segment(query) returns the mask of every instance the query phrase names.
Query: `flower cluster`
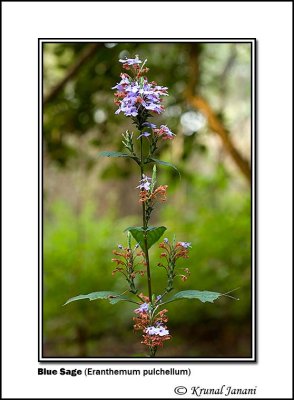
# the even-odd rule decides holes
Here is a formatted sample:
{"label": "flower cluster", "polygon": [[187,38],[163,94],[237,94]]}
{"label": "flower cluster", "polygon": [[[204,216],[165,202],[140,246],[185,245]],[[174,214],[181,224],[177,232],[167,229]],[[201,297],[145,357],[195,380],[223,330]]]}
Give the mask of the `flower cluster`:
{"label": "flower cluster", "polygon": [[148,312],[149,308],[149,304],[145,302],[141,304],[139,308],[138,308],[133,311],[137,314],[145,313]]}
{"label": "flower cluster", "polygon": [[142,180],[141,178],[140,183],[136,188],[138,188],[145,191],[149,191],[150,189],[151,184],[152,180],[153,179],[143,174],[142,176]]}
{"label": "flower cluster", "polygon": [[151,192],[150,190],[141,190],[140,193],[140,199],[139,201],[143,203],[148,202],[152,202],[148,205],[151,206],[153,209],[154,202],[157,200],[161,202],[165,202],[167,199],[166,193],[168,186],[166,185],[160,185],[160,186]]}
{"label": "flower cluster", "polygon": [[175,134],[165,125],[161,125],[160,128],[156,128],[152,131],[159,137],[160,137],[164,140],[172,140],[174,138]]}
{"label": "flower cluster", "polygon": [[163,346],[163,342],[170,339],[171,337],[167,328],[166,324],[168,320],[166,315],[167,311],[166,309],[160,311],[154,316],[152,316],[152,307],[150,303],[142,303],[139,308],[138,308],[133,311],[138,315],[134,319],[134,330],[143,332],[143,340],[141,343],[146,345],[150,348],[156,348],[159,346]]}
{"label": "flower cluster", "polygon": [[155,201],[157,200],[161,202],[162,202],[166,201],[167,197],[166,198],[166,193],[168,186],[169,185],[161,185],[155,189],[153,184],[152,186],[152,178],[149,177],[145,175],[143,175],[139,185],[135,188],[137,188],[141,189],[139,195],[140,199],[138,200],[142,203],[144,203],[149,202],[148,206],[153,207]]}
{"label": "flower cluster", "polygon": [[[153,133],[153,141],[158,142],[156,141],[160,138],[164,140],[168,140],[166,139],[172,140],[175,136],[175,134],[165,125],[161,125],[159,129],[155,124],[152,124],[147,122],[142,124],[142,127],[146,129],[150,128],[152,133]],[[145,130],[139,135],[137,139],[138,139],[142,137],[147,137],[151,136],[151,133]]]}
{"label": "flower cluster", "polygon": [[145,331],[148,335],[152,336],[154,335],[165,336],[169,334],[169,331],[165,328],[164,327],[159,325],[160,326],[154,327],[156,326],[150,326],[145,329]]}
{"label": "flower cluster", "polygon": [[180,277],[182,281],[186,281],[190,273],[189,268],[182,268],[184,273],[176,273],[176,263],[179,258],[189,258],[189,248],[191,248],[191,242],[176,242],[170,243],[166,237],[158,246],[166,251],[161,253],[160,257],[166,259],[166,266],[162,263],[158,263],[157,265],[164,268],[167,273],[167,284],[166,291],[168,292],[173,289],[173,281],[176,276]]}
{"label": "flower cluster", "polygon": [[140,274],[142,277],[145,273],[145,268],[143,269],[136,270],[136,266],[140,265],[145,267],[146,263],[143,251],[137,250],[139,246],[138,243],[133,250],[129,247],[124,248],[122,245],[118,245],[119,250],[113,250],[113,254],[114,254],[120,258],[113,258],[112,261],[116,263],[116,268],[112,271],[113,276],[116,272],[122,273],[125,277],[130,287],[130,292],[136,293],[137,291],[134,281],[136,274]]}
{"label": "flower cluster", "polygon": [[161,185],[155,188],[156,180],[156,167],[153,171],[153,176],[151,178],[143,174],[139,184],[136,188],[140,188],[139,197],[139,202],[145,204],[146,221],[148,222],[155,205],[156,201],[163,202],[167,200],[166,192],[168,187],[167,185]]}
{"label": "flower cluster", "polygon": [[126,69],[130,69],[130,66],[134,66],[132,67],[137,68],[140,63],[141,65],[142,61],[140,60],[139,59],[137,54],[136,57],[133,59],[120,59],[119,62],[123,63],[123,67]]}
{"label": "flower cluster", "polygon": [[135,117],[144,111],[146,116],[147,116],[150,111],[160,115],[164,110],[162,103],[162,96],[168,96],[167,87],[160,86],[155,82],[148,82],[147,76],[141,76],[148,71],[148,68],[143,68],[146,60],[140,68],[142,62],[137,56],[133,59],[118,60],[123,63],[123,67],[127,70],[132,70],[134,77],[132,77],[126,73],[120,73],[121,81],[115,85],[112,89],[117,89],[115,102],[119,107],[115,114],[122,112],[127,116]]}

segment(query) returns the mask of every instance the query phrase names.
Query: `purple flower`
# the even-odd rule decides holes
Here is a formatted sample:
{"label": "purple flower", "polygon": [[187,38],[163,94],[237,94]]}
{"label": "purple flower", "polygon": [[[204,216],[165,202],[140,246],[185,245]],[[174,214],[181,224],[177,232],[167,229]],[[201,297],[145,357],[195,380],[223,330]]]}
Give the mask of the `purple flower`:
{"label": "purple flower", "polygon": [[123,249],[123,247],[120,243],[118,246],[119,249]]}
{"label": "purple flower", "polygon": [[148,303],[145,303],[141,304],[139,308],[138,308],[133,311],[137,314],[142,313],[144,313],[148,312],[149,306],[149,304]]}
{"label": "purple flower", "polygon": [[[149,111],[159,114],[163,112],[164,108],[161,104],[161,96],[168,96],[167,87],[158,86],[153,82],[149,83],[146,77],[131,79],[127,74],[121,73],[121,81],[111,88],[118,90],[115,94],[116,99],[115,102],[119,107],[115,114],[122,112],[127,116],[136,117],[139,113],[139,107],[142,111],[142,107]],[[137,55],[135,59],[118,60],[128,66],[132,65],[136,66],[143,61],[140,61]],[[157,125],[145,122],[145,126],[155,130],[156,126]]]}
{"label": "purple flower", "polygon": [[164,336],[169,334],[169,330],[168,330],[163,327],[156,328],[158,329],[158,335],[160,336]]}
{"label": "purple flower", "polygon": [[142,125],[150,128],[155,129],[156,127],[156,125],[152,123],[146,122],[145,121]]}
{"label": "purple flower", "polygon": [[164,243],[168,244],[167,243],[169,242],[168,238],[164,238]]}
{"label": "purple flower", "polygon": [[136,187],[137,188],[143,189],[147,191],[151,188],[150,187],[151,184],[152,178],[150,178],[143,174],[142,179],[140,180],[141,184]]}
{"label": "purple flower", "polygon": [[172,140],[175,135],[166,125],[161,125],[160,128],[155,129],[154,132],[158,135],[162,137],[162,139],[166,140],[167,139]]}
{"label": "purple flower", "polygon": [[145,330],[146,333],[150,335],[154,335],[157,334],[157,330],[159,329],[153,326],[149,326],[151,327],[147,327]]}
{"label": "purple flower", "polygon": [[157,327],[152,326],[145,328],[145,332],[150,335],[155,335],[164,336],[169,335],[169,330],[168,330],[161,326]]}
{"label": "purple flower", "polygon": [[156,301],[159,302],[161,301],[162,295],[158,295],[156,298]]}
{"label": "purple flower", "polygon": [[163,108],[161,104],[154,103],[150,102],[151,103],[147,104],[145,108],[148,110],[156,112],[158,114],[160,114],[163,110]]}
{"label": "purple flower", "polygon": [[141,138],[142,137],[147,137],[151,135],[151,134],[147,132],[143,132],[140,136],[139,135],[137,139]]}
{"label": "purple flower", "polygon": [[124,90],[125,86],[129,84],[130,82],[128,78],[123,76],[122,80],[119,83],[112,87],[112,89],[116,89],[120,92],[122,92]]}
{"label": "purple flower", "polygon": [[191,245],[191,242],[179,242],[179,245],[185,248],[185,249],[193,247]]}
{"label": "purple flower", "polygon": [[136,56],[134,59],[120,59],[119,62],[129,65],[133,65],[137,64],[142,63],[141,59],[140,61],[137,55]]}

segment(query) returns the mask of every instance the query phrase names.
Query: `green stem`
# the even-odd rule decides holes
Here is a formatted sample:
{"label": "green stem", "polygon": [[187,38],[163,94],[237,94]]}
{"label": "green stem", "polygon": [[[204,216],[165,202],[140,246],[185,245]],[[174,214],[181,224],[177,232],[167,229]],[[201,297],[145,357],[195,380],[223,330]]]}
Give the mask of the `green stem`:
{"label": "green stem", "polygon": [[[155,357],[157,349],[157,346],[154,347],[150,346],[149,347],[149,356],[151,357]],[[153,326],[154,322],[155,312],[158,307],[156,307],[153,309],[152,307],[152,311],[150,315],[150,325]]]}
{"label": "green stem", "polygon": [[[151,275],[149,257],[147,242],[147,231],[148,225],[146,217],[146,209],[145,204],[146,203],[142,202],[143,225],[144,233],[144,250],[146,262],[147,276],[148,290],[148,294],[149,300],[152,304],[152,296],[151,279]],[[144,171],[144,167],[143,146],[143,141],[141,136],[140,141],[140,158],[141,164],[140,162],[141,172],[141,179],[143,179]]]}
{"label": "green stem", "polygon": [[149,353],[150,357],[155,357],[157,349],[157,347],[149,347]]}

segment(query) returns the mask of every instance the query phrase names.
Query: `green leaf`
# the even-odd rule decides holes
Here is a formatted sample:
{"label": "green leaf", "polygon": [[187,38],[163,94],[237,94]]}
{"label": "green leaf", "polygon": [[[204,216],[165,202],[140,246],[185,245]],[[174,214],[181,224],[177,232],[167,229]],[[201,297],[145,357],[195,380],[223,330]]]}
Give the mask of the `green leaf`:
{"label": "green leaf", "polygon": [[103,151],[98,154],[98,156],[109,157],[130,157],[130,155],[126,153],[111,151]]}
{"label": "green leaf", "polygon": [[152,162],[154,162],[160,165],[167,166],[172,168],[176,170],[179,175],[180,176],[181,176],[179,171],[175,165],[171,163],[165,161],[159,160],[155,158],[149,158],[145,160],[145,162],[146,164]]}
{"label": "green leaf", "polygon": [[145,250],[144,241],[144,236],[145,232],[146,232],[147,238],[147,249],[149,249],[153,244],[157,242],[166,230],[167,228],[163,226],[159,226],[161,227],[148,227],[146,231],[144,229],[143,227],[130,227],[125,230],[125,231],[129,231],[137,242],[141,247],[143,251]]}
{"label": "green leaf", "polygon": [[185,290],[187,291],[182,291],[177,293],[170,298],[170,299],[163,303],[164,304],[175,301],[185,299],[197,299],[204,303],[206,302],[210,302],[212,303],[220,297],[224,295],[223,294],[215,292],[206,291],[190,290]]}
{"label": "green leaf", "polygon": [[98,156],[109,157],[118,157],[129,158],[133,159],[137,162],[141,162],[140,161],[136,156],[125,153],[112,151],[103,151],[98,154]]}
{"label": "green leaf", "polygon": [[150,192],[152,193],[155,187],[156,183],[156,179],[157,173],[156,164],[154,164],[153,169],[152,178],[150,188]]}
{"label": "green leaf", "polygon": [[138,303],[134,301],[123,295],[121,295],[115,292],[109,291],[103,291],[99,292],[94,292],[84,295],[80,295],[73,297],[66,301],[65,305],[74,301],[82,300],[87,299],[91,301],[96,300],[105,300],[103,299],[109,300],[110,304],[115,304],[120,301],[128,301],[136,304]]}
{"label": "green leaf", "polygon": [[121,301],[127,301],[132,303],[139,304],[139,303],[130,299],[126,296],[122,295],[117,295],[119,296],[109,297],[108,299],[110,303],[111,304],[115,304]]}

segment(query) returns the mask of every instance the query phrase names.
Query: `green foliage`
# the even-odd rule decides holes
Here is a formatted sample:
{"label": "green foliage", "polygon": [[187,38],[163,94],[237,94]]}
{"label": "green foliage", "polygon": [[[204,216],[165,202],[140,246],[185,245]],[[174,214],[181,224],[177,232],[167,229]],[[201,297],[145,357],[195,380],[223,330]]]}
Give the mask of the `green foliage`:
{"label": "green foliage", "polygon": [[221,293],[206,291],[190,290],[187,290],[176,293],[171,298],[164,302],[164,304],[166,304],[175,301],[185,299],[197,299],[204,303],[206,302],[210,302],[212,303],[219,298],[219,297],[223,295]]}
{"label": "green foliage", "polygon": [[101,291],[99,292],[93,292],[86,295],[80,295],[73,297],[66,301],[65,305],[74,301],[83,300],[83,299],[87,299],[91,301],[99,299],[101,300],[106,299],[112,304],[116,304],[120,301],[128,301],[136,304],[138,304],[127,297],[119,294],[119,293],[108,291]]}
{"label": "green foliage", "polygon": [[172,163],[161,160],[159,160],[155,158],[149,157],[151,158],[146,159],[145,162],[146,164],[150,162],[155,162],[157,164],[164,166],[170,167],[176,170],[180,176],[180,173],[175,165],[172,164]]}
{"label": "green foliage", "polygon": [[[79,212],[63,202],[55,202],[46,208],[44,231],[44,255],[43,292],[44,342],[47,346],[60,354],[64,351],[71,355],[71,343],[76,343],[73,350],[75,355],[80,351],[85,351],[79,348],[79,337],[97,337],[112,329],[114,319],[119,324],[130,313],[128,304],[111,307],[108,302],[95,302],[91,304],[82,301],[72,303],[72,307],[62,307],[66,299],[79,293],[88,293],[106,288],[111,292],[120,293],[127,288],[123,279],[114,279],[111,273],[114,267],[111,262],[113,247],[122,240],[122,232],[127,223],[122,219],[114,224],[112,215],[107,215],[98,219],[95,215],[95,209],[93,205],[87,205]],[[132,222],[132,219],[128,218],[128,223]]]}
{"label": "green foliage", "polygon": [[139,161],[138,157],[130,155],[130,154],[120,152],[112,151],[103,151],[98,154],[98,156],[109,157],[118,157],[129,158],[133,159],[137,162],[139,162]]}
{"label": "green foliage", "polygon": [[147,247],[148,249],[160,239],[160,238],[166,230],[167,228],[163,226],[157,227],[153,227],[151,226],[146,229],[142,227],[129,227],[124,231],[129,231],[137,242],[141,247],[144,252],[145,249],[144,240],[145,234],[147,238]]}
{"label": "green foliage", "polygon": [[[228,127],[235,126],[238,119],[243,120],[250,117],[250,107],[248,107],[250,95],[250,45],[246,44],[214,43],[206,44],[194,43],[117,43],[109,47],[107,43],[102,43],[92,57],[65,86],[59,94],[44,106],[44,139],[47,155],[61,166],[67,166],[71,160],[77,162],[83,150],[80,145],[80,138],[88,134],[94,148],[111,145],[116,150],[120,147],[121,133],[130,128],[128,120],[121,115],[114,115],[113,93],[110,89],[119,81],[120,66],[117,60],[122,57],[139,54],[142,59],[148,58],[149,75],[151,80],[164,83],[169,89],[170,96],[164,100],[168,114],[168,127],[177,134],[183,127],[180,122],[181,116],[190,111],[184,95],[189,79],[189,56],[193,51],[199,54],[200,72],[197,81],[199,91],[210,102],[224,106],[223,119],[228,123]],[[44,93],[48,93],[66,74],[69,69],[79,58],[82,51],[89,45],[85,43],[49,43],[44,45]],[[184,138],[184,151],[180,159],[188,159],[193,156],[194,151],[201,151],[202,147],[198,145],[198,130],[192,127]],[[159,126],[163,121],[160,116],[155,118]],[[89,157],[89,153],[84,153],[83,157]]]}
{"label": "green foliage", "polygon": [[98,156],[111,157],[130,157],[130,155],[125,153],[112,151],[103,151],[98,154]]}
{"label": "green foliage", "polygon": [[[218,303],[223,307],[214,307],[208,310],[200,304],[196,303],[185,305],[186,313],[181,310],[181,305],[176,303],[170,309],[170,318],[187,323],[192,323],[192,321],[187,322],[187,317],[191,312],[200,319],[208,317],[217,319],[242,319],[251,318],[251,223],[250,219],[251,209],[250,193],[229,185],[230,178],[221,165],[214,176],[209,176],[187,173],[180,186],[173,178],[162,177],[169,186],[170,196],[169,201],[162,210],[161,218],[168,227],[168,232],[177,232],[177,240],[185,240],[192,243],[189,259],[182,263],[183,267],[189,267],[191,275],[185,283],[178,281],[178,288],[183,289],[196,287],[200,290],[209,290],[225,293],[239,286],[238,294],[239,302],[233,301],[223,306],[224,298],[220,298]],[[174,218],[176,209],[181,218]]]}
{"label": "green foliage", "polygon": [[[179,260],[179,268],[189,267],[191,274],[186,283],[176,278],[176,287],[181,291],[196,287],[201,291],[215,291],[225,293],[239,286],[238,295],[241,301],[228,301],[222,295],[212,308],[207,303],[195,302],[171,302],[169,309],[169,326],[175,337],[176,347],[180,348],[189,341],[189,349],[184,350],[193,356],[200,354],[205,347],[200,338],[194,342],[191,338],[195,333],[225,326],[226,331],[230,330],[230,340],[218,335],[215,339],[211,339],[206,355],[214,351],[213,340],[222,346],[222,354],[232,354],[232,340],[240,336],[240,325],[247,332],[251,317],[251,287],[250,194],[230,185],[230,178],[223,168],[219,168],[213,176],[190,174],[188,169],[180,186],[166,170],[161,171],[160,179],[169,185],[170,195],[165,207],[161,209],[160,219],[168,227],[167,236],[172,238],[173,232],[177,232],[177,239],[193,242],[189,260]],[[135,306],[127,302],[119,302],[116,307],[111,307],[108,302],[73,302],[70,307],[62,307],[66,299],[79,293],[88,293],[106,288],[116,293],[121,293],[128,289],[123,278],[112,277],[111,273],[114,267],[111,263],[112,251],[115,245],[122,242],[122,232],[126,226],[137,223],[137,219],[131,216],[118,218],[113,206],[112,212],[103,216],[96,213],[103,205],[87,205],[78,211],[61,202],[46,204],[44,231],[44,341],[47,353],[56,356],[106,354],[105,343],[122,343],[122,347],[117,350],[121,356],[133,341],[130,316]],[[156,266],[162,249],[154,245],[150,252],[151,270],[154,294],[160,294],[166,282],[166,276],[163,270]],[[248,345],[241,342],[234,350],[234,354],[249,354]],[[137,284],[139,292],[145,292],[145,287],[139,277]],[[81,335],[85,338],[83,344],[78,341]],[[140,347],[133,353],[140,351]]]}

